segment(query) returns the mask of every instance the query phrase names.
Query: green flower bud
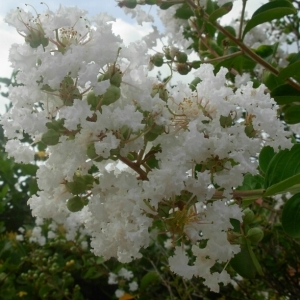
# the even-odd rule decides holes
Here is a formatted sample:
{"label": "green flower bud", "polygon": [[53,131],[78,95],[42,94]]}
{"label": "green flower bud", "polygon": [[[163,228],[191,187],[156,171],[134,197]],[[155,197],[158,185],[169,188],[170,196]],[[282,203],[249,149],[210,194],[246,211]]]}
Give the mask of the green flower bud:
{"label": "green flower bud", "polygon": [[243,212],[244,212],[244,214],[242,218],[243,219],[243,223],[246,225],[248,225],[252,223],[254,221],[255,217],[254,213],[250,208],[246,208]]}
{"label": "green flower bud", "polygon": [[182,75],[187,75],[190,71],[191,70],[190,66],[186,64],[179,63],[176,65],[178,73]]}
{"label": "green flower bud", "polygon": [[186,63],[188,58],[186,53],[182,52],[178,52],[176,55],[176,58],[179,63]]}
{"label": "green flower bud", "polygon": [[153,65],[157,67],[161,67],[162,66],[164,62],[163,57],[161,54],[158,53],[156,54],[155,55],[151,57],[150,62],[154,64]]}
{"label": "green flower bud", "polygon": [[49,129],[47,132],[42,135],[41,141],[48,146],[53,145],[54,145],[58,144],[60,135],[58,132],[52,129]]}
{"label": "green flower bud", "polygon": [[67,204],[67,208],[72,212],[77,212],[81,210],[85,206],[84,199],[78,196],[75,196],[75,197],[68,199]]}
{"label": "green flower bud", "polygon": [[120,87],[122,80],[122,72],[118,70],[116,70],[116,72],[112,75],[110,79],[110,83],[115,86]]}
{"label": "green flower bud", "polygon": [[246,236],[249,241],[254,244],[258,243],[263,239],[264,235],[263,231],[260,228],[256,227],[254,228],[252,228],[248,230],[247,235],[248,236]]}

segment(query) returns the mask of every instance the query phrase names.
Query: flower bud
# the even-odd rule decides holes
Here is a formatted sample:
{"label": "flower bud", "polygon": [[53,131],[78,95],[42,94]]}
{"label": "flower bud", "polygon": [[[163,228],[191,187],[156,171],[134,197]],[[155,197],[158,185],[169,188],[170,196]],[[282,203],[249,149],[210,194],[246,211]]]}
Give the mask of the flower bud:
{"label": "flower bud", "polygon": [[186,64],[182,63],[179,63],[176,65],[178,73],[182,75],[186,75],[190,72],[191,68]]}
{"label": "flower bud", "polygon": [[188,58],[186,53],[182,52],[178,52],[176,55],[176,58],[179,63],[186,63]]}
{"label": "flower bud", "polygon": [[75,196],[75,197],[68,199],[67,203],[67,207],[69,211],[73,212],[77,212],[81,210],[84,206],[84,199],[78,196]]}
{"label": "flower bud", "polygon": [[250,208],[246,208],[244,211],[244,214],[242,218],[243,219],[243,223],[246,225],[248,225],[252,223],[254,221],[255,217],[254,213]]}
{"label": "flower bud", "polygon": [[264,235],[263,231],[260,228],[256,227],[254,228],[252,228],[248,230],[247,234],[247,238],[250,242],[255,244],[258,243],[263,239]]}
{"label": "flower bud", "polygon": [[163,59],[163,55],[158,53],[156,54],[155,55],[151,57],[150,61],[154,66],[159,67],[163,65],[164,61]]}
{"label": "flower bud", "polygon": [[112,85],[119,87],[120,87],[122,80],[122,72],[118,70],[115,70],[117,71],[113,74],[112,75],[110,79],[111,86]]}

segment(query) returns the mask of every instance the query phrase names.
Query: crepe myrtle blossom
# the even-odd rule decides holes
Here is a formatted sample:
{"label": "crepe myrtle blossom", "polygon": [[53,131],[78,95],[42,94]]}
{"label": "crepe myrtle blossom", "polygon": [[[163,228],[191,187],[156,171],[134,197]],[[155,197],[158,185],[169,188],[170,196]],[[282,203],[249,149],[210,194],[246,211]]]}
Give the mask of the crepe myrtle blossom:
{"label": "crepe myrtle blossom", "polygon": [[[171,237],[174,251],[169,260],[171,270],[189,280],[193,276],[203,277],[207,286],[214,291],[219,291],[219,282],[228,283],[230,279],[226,271],[212,273],[211,269],[216,263],[225,265],[240,249],[239,245],[228,241],[227,234],[232,228],[230,219],[242,221],[243,210],[232,199],[232,190],[241,185],[246,173],[258,174],[256,157],[263,145],[271,145],[275,150],[288,148],[292,145],[282,124],[277,118],[275,102],[265,91],[264,85],[254,89],[250,81],[234,91],[226,82],[227,69],[221,68],[215,75],[212,64],[202,64],[193,75],[199,79],[192,87],[180,81],[173,83],[171,87],[148,75],[148,66],[151,58],[148,53],[149,35],[147,43],[142,40],[125,46],[120,38],[112,32],[113,18],[101,13],[90,20],[85,19],[86,11],[62,6],[55,12],[49,10],[35,16],[21,9],[11,11],[6,18],[6,22],[15,27],[24,38],[24,43],[11,45],[10,60],[17,73],[17,81],[23,85],[10,88],[10,98],[14,107],[0,120],[8,140],[6,151],[19,162],[27,163],[34,160],[34,153],[44,151],[44,159],[37,172],[38,192],[27,201],[34,216],[41,218],[51,218],[58,223],[63,223],[76,213],[76,224],[85,225],[85,233],[91,237],[91,246],[94,253],[107,259],[114,257],[125,263],[142,256],[140,249],[149,246],[151,231],[158,225]],[[178,49],[165,47],[164,51],[178,56]],[[31,143],[19,144],[25,134],[31,138]],[[191,251],[193,258],[187,254],[183,245],[187,246]]]}

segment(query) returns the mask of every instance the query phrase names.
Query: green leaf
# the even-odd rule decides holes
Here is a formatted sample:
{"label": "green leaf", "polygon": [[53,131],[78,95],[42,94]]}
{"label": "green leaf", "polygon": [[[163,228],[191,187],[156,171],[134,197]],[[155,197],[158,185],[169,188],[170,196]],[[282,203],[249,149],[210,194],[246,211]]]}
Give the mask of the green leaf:
{"label": "green leaf", "polygon": [[260,189],[264,187],[264,179],[262,176],[258,175],[253,175],[249,173],[246,173],[244,177],[243,185],[238,187],[237,190],[251,190]]}
{"label": "green leaf", "polygon": [[289,188],[300,183],[300,144],[296,144],[290,150],[286,149],[281,151],[275,155],[273,157],[268,166],[265,177],[265,188],[267,189],[263,196],[270,196],[285,191]]}
{"label": "green leaf", "polygon": [[60,119],[58,120],[53,120],[50,122],[46,123],[46,127],[49,129],[54,129],[52,130],[58,131],[64,129],[64,125],[65,121],[64,119]]}
{"label": "green leaf", "polygon": [[300,193],[298,193],[294,195],[285,203],[282,214],[282,225],[285,232],[289,235],[294,238],[300,238]]}
{"label": "green leaf", "polygon": [[110,85],[107,89],[105,93],[103,94],[102,105],[109,105],[115,102],[120,98],[121,94],[120,88],[116,86],[112,85]]}
{"label": "green leaf", "polygon": [[88,145],[87,149],[87,153],[86,153],[89,158],[97,162],[99,162],[103,161],[103,159],[100,155],[99,156],[96,152],[94,143],[92,143]]}
{"label": "green leaf", "polygon": [[47,285],[42,285],[42,287],[40,288],[38,293],[39,297],[44,298],[49,294],[50,291],[51,293],[51,290],[55,289]]}
{"label": "green leaf", "polygon": [[300,123],[300,106],[298,105],[294,105],[288,108],[284,111],[284,119],[286,123],[291,124],[295,124]]}
{"label": "green leaf", "polygon": [[267,86],[269,90],[273,90],[277,88],[279,86],[284,84],[285,82],[285,81],[279,78],[275,75],[269,71],[268,70],[264,70],[261,78],[262,82],[263,83]]}
{"label": "green leaf", "polygon": [[78,176],[74,175],[73,178],[73,182],[67,182],[65,185],[67,190],[71,193],[75,195],[80,194],[84,192],[89,188],[90,188],[93,183],[94,180],[92,175]]}
{"label": "green leaf", "polygon": [[58,144],[60,135],[58,132],[53,129],[49,129],[47,132],[42,135],[41,141],[45,144],[49,146],[50,145],[54,145]]}
{"label": "green leaf", "polygon": [[292,87],[292,86],[288,84],[284,84],[277,87],[271,91],[271,97],[275,98],[274,99],[279,105],[293,103],[291,102],[296,102],[300,101],[300,91]]}
{"label": "green leaf", "polygon": [[297,175],[292,176],[287,179],[275,184],[268,188],[264,194],[264,196],[269,196],[277,194],[283,192],[289,188],[294,186],[300,183],[300,174],[295,174]]}
{"label": "green leaf", "polygon": [[212,22],[216,21],[219,18],[225,15],[230,12],[233,6],[231,2],[225,4],[221,7],[215,10],[209,17],[209,21]]}
{"label": "green leaf", "polygon": [[244,30],[243,35],[243,39],[245,35],[245,34],[258,25],[267,22],[269,22],[275,19],[279,19],[287,15],[291,14],[295,14],[298,12],[297,11],[294,7],[290,1],[282,0],[276,0],[278,1],[273,1],[265,4],[261,6],[258,10],[256,10],[247,24]]}
{"label": "green leaf", "polygon": [[241,276],[245,278],[252,279],[254,278],[256,273],[256,269],[249,252],[246,246],[242,245],[244,246],[241,246],[241,252],[238,253],[231,259],[230,264],[235,271]]}
{"label": "green leaf", "polygon": [[199,82],[200,84],[201,80],[199,77],[196,77],[189,85],[190,89],[193,91],[195,91],[198,84]]}
{"label": "green leaf", "polygon": [[90,267],[83,275],[83,278],[86,279],[94,279],[98,278],[103,274],[96,268],[98,267],[92,266],[94,267]]}
{"label": "green leaf", "polygon": [[230,218],[230,222],[233,227],[233,231],[236,232],[238,232],[239,234],[240,230],[241,222],[239,220],[232,218]]}
{"label": "green leaf", "polygon": [[226,116],[221,115],[219,121],[220,121],[220,125],[224,128],[227,128],[232,126],[233,125],[233,121],[231,116],[230,115]]}
{"label": "green leaf", "polygon": [[187,20],[191,17],[194,16],[193,10],[191,9],[189,5],[185,3],[186,4],[181,5],[176,11],[174,17],[177,18]]}
{"label": "green leaf", "polygon": [[267,169],[269,165],[270,161],[271,161],[275,154],[275,152],[273,148],[269,146],[264,146],[259,155],[259,166],[262,172],[265,173],[267,172]]}
{"label": "green leaf", "polygon": [[[252,72],[257,63],[253,61],[253,60],[246,56],[241,54],[241,55],[224,60],[216,64],[214,72],[215,74],[219,71],[221,67],[225,67],[229,69],[233,68],[237,70],[240,74],[246,71],[250,71]],[[228,49],[228,53],[230,54],[239,51],[236,47],[229,47]]]}
{"label": "green leaf", "polygon": [[257,49],[253,49],[254,52],[258,55],[263,58],[266,58],[270,56],[274,55],[274,50],[278,48],[278,43],[273,44],[275,45],[260,45]]}
{"label": "green leaf", "polygon": [[281,79],[285,79],[291,77],[292,77],[298,80],[299,78],[300,80],[300,61],[297,61],[297,62],[290,64],[285,68],[281,70],[278,76]]}
{"label": "green leaf", "polygon": [[142,290],[146,289],[149,285],[154,284],[158,281],[160,280],[160,278],[156,271],[150,271],[141,279],[140,288]]}

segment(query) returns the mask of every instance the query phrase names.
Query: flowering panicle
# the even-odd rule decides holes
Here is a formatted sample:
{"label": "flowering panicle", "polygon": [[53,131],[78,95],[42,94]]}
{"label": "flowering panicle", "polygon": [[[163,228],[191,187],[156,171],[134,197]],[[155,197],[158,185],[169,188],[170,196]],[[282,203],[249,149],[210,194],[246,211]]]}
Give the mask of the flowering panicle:
{"label": "flowering panicle", "polygon": [[[257,161],[253,159],[264,145],[270,145],[275,149],[292,147],[281,122],[277,119],[275,102],[264,91],[264,85],[254,89],[250,82],[235,91],[228,85],[226,79],[227,69],[221,68],[215,75],[212,64],[203,64],[193,73],[197,80],[189,86],[179,81],[170,85],[148,75],[148,65],[151,60],[153,64],[164,63],[165,59],[176,60],[177,69],[180,74],[179,64],[186,64],[187,55],[176,48],[165,49],[164,54],[153,59],[148,53],[148,46],[144,40],[124,46],[121,39],[112,33],[111,17],[103,14],[96,17],[90,22],[83,18],[86,12],[75,8],[60,7],[56,13],[49,10],[34,19],[31,14],[19,9],[8,14],[6,21],[15,27],[25,38],[24,45],[14,44],[9,55],[13,66],[18,71],[17,80],[23,85],[9,89],[13,107],[3,118],[1,122],[9,139],[5,150],[18,161],[26,163],[33,161],[35,153],[42,150],[46,159],[37,172],[39,192],[28,201],[34,215],[40,218],[52,218],[59,223],[64,223],[70,215],[77,214],[76,222],[84,225],[89,236],[94,253],[107,259],[115,256],[122,262],[129,262],[133,259],[141,257],[140,249],[149,245],[151,231],[155,219],[171,236],[175,253],[169,260],[171,270],[187,278],[198,276],[206,279],[205,284],[217,292],[219,282],[229,283],[229,276],[225,271],[212,274],[211,269],[216,263],[225,264],[240,250],[239,244],[231,245],[227,238],[227,232],[232,229],[231,218],[242,221],[242,212],[238,205],[229,201],[233,190],[242,184],[245,173],[257,174]],[[194,262],[191,266],[188,257],[182,247],[183,243],[191,246]],[[24,133],[32,138],[32,144],[20,144]],[[205,248],[199,244],[206,240]],[[136,288],[132,282],[131,291]]]}

